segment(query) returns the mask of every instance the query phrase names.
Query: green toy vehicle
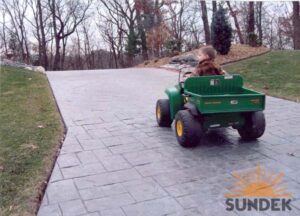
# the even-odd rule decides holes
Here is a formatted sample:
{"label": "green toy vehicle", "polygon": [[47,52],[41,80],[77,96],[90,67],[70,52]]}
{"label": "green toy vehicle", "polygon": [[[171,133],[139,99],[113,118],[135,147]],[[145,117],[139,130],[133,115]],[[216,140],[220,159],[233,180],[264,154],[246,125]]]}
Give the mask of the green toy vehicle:
{"label": "green toy vehicle", "polygon": [[179,84],[172,88],[167,88],[165,91],[169,99],[158,99],[156,106],[156,117],[158,125],[162,127],[170,127],[174,119],[175,121],[175,129],[178,142],[184,147],[190,147],[194,146],[200,142],[201,138],[205,133],[209,129],[224,127],[232,127],[237,130],[243,140],[252,140],[261,137],[265,130],[265,119],[263,111],[265,107],[265,95],[243,87],[243,80],[241,75],[189,77],[184,81],[180,81],[181,73],[179,73]]}

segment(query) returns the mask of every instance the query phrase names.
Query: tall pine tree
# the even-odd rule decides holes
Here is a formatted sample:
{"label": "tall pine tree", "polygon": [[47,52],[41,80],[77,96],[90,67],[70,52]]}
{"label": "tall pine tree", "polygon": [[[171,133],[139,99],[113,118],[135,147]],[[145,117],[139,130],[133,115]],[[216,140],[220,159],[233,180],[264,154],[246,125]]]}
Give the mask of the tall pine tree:
{"label": "tall pine tree", "polygon": [[217,52],[223,55],[225,55],[230,51],[232,34],[232,29],[224,8],[223,8],[221,4],[219,8],[214,14],[211,26],[211,35],[212,43],[213,47],[217,50]]}

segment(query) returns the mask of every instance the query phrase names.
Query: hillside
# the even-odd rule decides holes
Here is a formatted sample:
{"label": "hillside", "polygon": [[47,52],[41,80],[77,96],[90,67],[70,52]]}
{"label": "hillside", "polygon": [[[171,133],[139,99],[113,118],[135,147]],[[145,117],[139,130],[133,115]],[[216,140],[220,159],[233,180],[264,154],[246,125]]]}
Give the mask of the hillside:
{"label": "hillside", "polygon": [[236,73],[242,75],[247,86],[270,95],[282,98],[293,100],[300,103],[300,60],[300,51],[273,51],[264,55],[245,60],[224,66],[224,69],[230,73]]}
{"label": "hillside", "polygon": [[[265,53],[269,51],[269,49],[265,47],[251,47],[247,45],[235,44],[236,45],[232,45],[230,52],[226,55],[218,55],[216,59],[217,64],[224,64],[235,61],[241,60],[247,58]],[[172,59],[184,56],[192,56],[190,55],[196,56],[199,49],[195,49],[195,50],[189,52],[181,53],[180,55],[173,57],[167,57],[159,59],[150,60],[138,65],[137,67],[160,67],[169,63]]]}

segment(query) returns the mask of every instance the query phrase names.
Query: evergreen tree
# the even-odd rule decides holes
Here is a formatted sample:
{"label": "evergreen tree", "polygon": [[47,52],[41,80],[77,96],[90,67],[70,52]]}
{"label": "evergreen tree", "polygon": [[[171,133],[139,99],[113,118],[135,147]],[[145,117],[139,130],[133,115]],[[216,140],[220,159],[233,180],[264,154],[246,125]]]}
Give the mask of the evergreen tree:
{"label": "evergreen tree", "polygon": [[214,14],[211,26],[211,35],[212,43],[213,47],[217,50],[217,52],[223,55],[225,55],[230,51],[232,34],[232,29],[224,8],[223,8],[221,4],[219,8]]}
{"label": "evergreen tree", "polygon": [[138,44],[138,38],[136,33],[134,27],[133,27],[129,29],[129,32],[127,40],[126,48],[128,60],[128,64],[131,66],[133,63],[133,59],[135,56],[135,55],[139,53]]}
{"label": "evergreen tree", "polygon": [[11,52],[15,55],[17,55],[17,54],[20,49],[19,50],[19,45],[16,33],[12,32],[10,32],[9,35],[8,43],[8,47],[10,51]]}

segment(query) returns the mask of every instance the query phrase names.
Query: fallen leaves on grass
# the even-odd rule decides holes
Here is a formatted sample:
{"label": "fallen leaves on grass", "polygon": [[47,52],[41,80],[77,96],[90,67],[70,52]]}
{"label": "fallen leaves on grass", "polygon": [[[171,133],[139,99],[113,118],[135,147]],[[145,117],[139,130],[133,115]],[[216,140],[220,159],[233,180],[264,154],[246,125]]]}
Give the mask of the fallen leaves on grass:
{"label": "fallen leaves on grass", "polygon": [[7,91],[2,93],[3,97],[5,95],[11,95],[15,93],[14,91]]}
{"label": "fallen leaves on grass", "polygon": [[263,88],[264,90],[268,90],[270,88],[268,86],[264,86]]}
{"label": "fallen leaves on grass", "polygon": [[28,144],[22,144],[21,147],[23,149],[29,149],[34,150],[38,148],[38,146],[34,144],[30,143]]}
{"label": "fallen leaves on grass", "polygon": [[216,59],[216,63],[221,65],[222,64],[230,63],[231,62],[236,61],[247,58],[265,53],[269,51],[269,48],[265,47],[253,47],[246,45],[236,44],[238,45],[232,45],[230,51],[227,55],[218,55]]}

